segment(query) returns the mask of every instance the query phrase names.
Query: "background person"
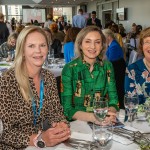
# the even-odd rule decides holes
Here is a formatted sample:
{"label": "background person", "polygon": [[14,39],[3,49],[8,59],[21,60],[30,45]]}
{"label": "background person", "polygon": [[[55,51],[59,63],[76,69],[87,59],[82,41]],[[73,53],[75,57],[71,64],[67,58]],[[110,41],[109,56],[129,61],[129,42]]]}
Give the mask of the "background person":
{"label": "background person", "polygon": [[87,26],[91,25],[95,25],[101,29],[102,29],[101,20],[97,18],[96,17],[96,11],[92,11],[91,16],[91,17],[92,18],[88,19],[87,24]]}
{"label": "background person", "polygon": [[62,104],[64,108],[64,113],[67,119],[70,121],[78,119],[79,120],[88,121],[92,122],[99,123],[94,116],[93,111],[93,101],[94,97],[107,97],[108,95],[109,101],[109,111],[110,115],[109,120],[114,121],[116,117],[115,116],[116,110],[118,110],[118,99],[115,82],[114,77],[114,73],[112,64],[108,61],[101,61],[102,56],[101,55],[105,49],[106,41],[105,37],[99,28],[95,26],[90,26],[81,30],[77,36],[75,43],[75,51],[77,58],[72,61],[64,66],[62,73],[62,83],[61,96]]}
{"label": "background person", "polygon": [[50,25],[50,29],[52,33],[53,37],[53,39],[57,39],[61,41],[62,43],[64,40],[65,34],[62,32],[58,30],[58,25],[56,23],[53,23]]}
{"label": "background person", "polygon": [[64,31],[64,27],[67,26],[67,22],[64,21],[64,17],[62,16],[60,17],[59,18],[58,23],[58,27],[59,31],[65,32]]}
{"label": "background person", "polygon": [[50,52],[53,48],[54,52],[54,58],[63,58],[64,57],[61,51],[62,51],[62,45],[60,41],[61,40],[55,39],[54,40],[52,33],[50,29],[45,27],[44,29],[43,27],[43,29],[47,36],[49,43],[49,53],[52,53]]}
{"label": "background person", "polygon": [[73,27],[69,28],[66,34],[64,41],[64,54],[65,62],[67,63],[71,61],[75,56],[74,49],[74,43],[76,39],[77,34],[79,33],[81,29],[77,27]]}
{"label": "background person", "polygon": [[108,46],[106,52],[106,56],[109,61],[112,62],[113,67],[114,69],[116,84],[117,91],[119,102],[119,106],[122,110],[124,107],[124,86],[125,74],[126,64],[124,58],[123,50],[120,46],[118,42],[115,40],[115,36],[113,32],[109,29],[105,29],[101,31],[104,33],[104,34],[106,38],[107,44]]}
{"label": "background person", "polygon": [[15,33],[10,34],[8,38],[7,42],[5,42],[1,45],[0,46],[0,57],[5,58],[9,59],[7,60],[10,61],[11,61],[11,58],[8,58],[8,53],[12,54],[13,53],[14,53],[15,48],[16,50],[16,43],[18,36],[18,34],[14,32]]}
{"label": "background person", "polygon": [[7,41],[7,39],[9,35],[9,31],[7,27],[6,23],[4,23],[4,16],[1,12],[0,15],[0,45]]}
{"label": "background person", "polygon": [[82,28],[86,27],[86,20],[84,16],[83,15],[83,9],[79,9],[78,12],[78,14],[74,16],[73,15],[72,23],[72,27],[75,27]]}
{"label": "background person", "polygon": [[47,20],[44,24],[44,28],[45,27],[49,28],[50,26],[50,24],[54,23],[53,17],[52,14],[48,14],[47,16]]}
{"label": "background person", "polygon": [[[70,134],[70,130],[67,125],[59,99],[56,85],[56,81],[54,77],[51,72],[42,68],[43,63],[44,63],[47,56],[48,50],[48,43],[47,38],[43,30],[39,27],[31,26],[23,29],[19,36],[17,41],[16,52],[16,56],[14,64],[11,69],[10,69],[0,77],[0,118],[2,121],[3,127],[3,131],[0,138],[0,147],[4,150],[17,150],[24,149],[29,146],[36,146],[40,148],[45,147],[53,146],[64,141],[69,138]],[[41,144],[42,142],[42,147],[39,144],[39,140]]]}

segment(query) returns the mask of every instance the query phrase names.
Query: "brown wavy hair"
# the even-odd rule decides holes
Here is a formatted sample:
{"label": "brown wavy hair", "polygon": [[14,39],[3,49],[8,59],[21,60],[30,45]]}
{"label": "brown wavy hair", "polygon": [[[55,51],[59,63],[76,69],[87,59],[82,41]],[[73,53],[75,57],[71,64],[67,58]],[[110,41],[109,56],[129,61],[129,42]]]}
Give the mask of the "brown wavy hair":
{"label": "brown wavy hair", "polygon": [[75,45],[75,52],[76,58],[78,57],[82,58],[82,51],[81,46],[84,39],[88,33],[93,32],[98,32],[100,35],[102,39],[102,49],[98,57],[101,61],[103,59],[103,55],[106,53],[104,53],[106,49],[106,39],[104,35],[100,29],[96,26],[89,26],[84,28],[79,32],[79,33],[76,38]]}
{"label": "brown wavy hair", "polygon": [[75,42],[77,36],[81,29],[77,27],[72,27],[68,29],[64,40],[64,43],[71,42]]}

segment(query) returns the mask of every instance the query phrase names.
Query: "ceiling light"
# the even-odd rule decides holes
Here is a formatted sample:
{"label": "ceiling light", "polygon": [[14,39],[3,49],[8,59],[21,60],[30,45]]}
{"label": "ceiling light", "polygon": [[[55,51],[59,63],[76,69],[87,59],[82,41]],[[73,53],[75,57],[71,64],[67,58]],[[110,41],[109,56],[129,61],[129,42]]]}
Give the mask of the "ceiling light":
{"label": "ceiling light", "polygon": [[38,3],[42,2],[42,0],[32,0],[33,2]]}

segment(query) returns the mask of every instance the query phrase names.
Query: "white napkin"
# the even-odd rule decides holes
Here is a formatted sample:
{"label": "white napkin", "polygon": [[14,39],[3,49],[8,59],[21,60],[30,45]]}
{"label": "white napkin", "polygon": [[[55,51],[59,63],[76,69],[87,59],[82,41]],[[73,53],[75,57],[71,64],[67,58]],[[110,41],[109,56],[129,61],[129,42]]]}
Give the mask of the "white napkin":
{"label": "white napkin", "polygon": [[92,134],[88,134],[76,132],[72,132],[71,134],[71,138],[76,139],[89,141],[93,141]]}

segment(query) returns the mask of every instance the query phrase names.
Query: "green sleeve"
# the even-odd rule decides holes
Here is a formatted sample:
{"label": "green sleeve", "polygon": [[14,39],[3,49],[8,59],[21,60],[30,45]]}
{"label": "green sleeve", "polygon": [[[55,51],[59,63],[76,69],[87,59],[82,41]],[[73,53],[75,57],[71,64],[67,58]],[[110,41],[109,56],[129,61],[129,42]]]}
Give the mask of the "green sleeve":
{"label": "green sleeve", "polygon": [[76,110],[73,106],[72,102],[73,94],[73,76],[72,69],[68,64],[63,68],[62,75],[62,84],[61,97],[62,105],[64,110],[64,114],[69,121],[73,120],[72,117],[78,110]]}
{"label": "green sleeve", "polygon": [[109,74],[107,73],[107,88],[108,88],[107,91],[108,89],[109,101],[109,106],[115,107],[117,111],[118,109],[119,111],[118,102],[118,97],[116,87],[116,83],[114,74],[114,70],[111,62],[108,62],[107,65],[107,71],[108,73],[109,70],[110,73]]}

